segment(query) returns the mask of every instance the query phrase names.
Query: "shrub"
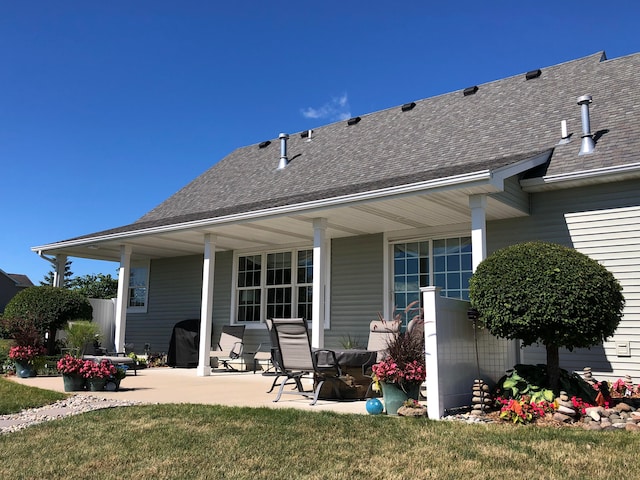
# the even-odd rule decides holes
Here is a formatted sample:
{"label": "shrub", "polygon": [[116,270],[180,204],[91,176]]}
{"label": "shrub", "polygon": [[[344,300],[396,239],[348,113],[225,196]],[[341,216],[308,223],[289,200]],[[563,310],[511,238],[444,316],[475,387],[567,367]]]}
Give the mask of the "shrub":
{"label": "shrub", "polygon": [[545,345],[547,352],[547,363],[550,387],[557,393],[559,378],[559,347],[570,349],[588,347],[601,343],[614,333],[622,316],[624,301],[619,283],[607,269],[594,260],[576,250],[555,244],[540,242],[528,242],[511,246],[495,252],[480,263],[470,281],[470,297],[471,303],[490,332],[498,337],[522,340],[523,346],[539,343]]}
{"label": "shrub", "polygon": [[5,308],[4,318],[22,318],[32,321],[41,334],[48,332],[49,336],[49,352],[52,353],[55,343],[55,335],[57,330],[69,320],[92,319],[92,308],[87,298],[76,292],[57,287],[43,286],[35,286],[24,289],[12,298]]}

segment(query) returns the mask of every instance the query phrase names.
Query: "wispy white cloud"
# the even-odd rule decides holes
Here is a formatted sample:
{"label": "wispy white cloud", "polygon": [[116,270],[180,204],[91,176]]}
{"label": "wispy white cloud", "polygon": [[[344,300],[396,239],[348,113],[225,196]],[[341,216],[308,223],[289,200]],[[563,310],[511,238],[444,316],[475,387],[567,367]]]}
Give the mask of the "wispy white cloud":
{"label": "wispy white cloud", "polygon": [[306,118],[317,119],[322,119],[332,121],[339,121],[351,118],[350,107],[348,101],[348,96],[346,93],[338,97],[334,97],[323,105],[319,107],[308,107],[301,110],[302,115]]}

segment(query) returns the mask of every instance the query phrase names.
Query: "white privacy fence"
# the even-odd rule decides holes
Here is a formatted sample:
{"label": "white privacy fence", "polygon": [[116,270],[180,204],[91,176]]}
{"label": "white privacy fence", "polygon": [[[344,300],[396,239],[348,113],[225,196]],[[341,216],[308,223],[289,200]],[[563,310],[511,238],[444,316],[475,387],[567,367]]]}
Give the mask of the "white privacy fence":
{"label": "white privacy fence", "polygon": [[101,346],[107,349],[107,351],[115,351],[115,345],[114,341],[115,335],[115,299],[88,299],[93,309],[93,316],[92,321],[100,326],[101,340]]}
{"label": "white privacy fence", "polygon": [[[422,287],[425,324],[425,343],[427,378],[427,405],[429,418],[436,419],[443,417],[447,409],[471,405],[473,383],[476,378],[480,378],[490,385],[495,384],[516,362],[516,344],[512,341],[497,338],[491,335],[484,329],[475,329],[467,314],[470,304],[466,301],[442,297],[438,287]],[[476,361],[476,337],[478,348],[478,361]]]}

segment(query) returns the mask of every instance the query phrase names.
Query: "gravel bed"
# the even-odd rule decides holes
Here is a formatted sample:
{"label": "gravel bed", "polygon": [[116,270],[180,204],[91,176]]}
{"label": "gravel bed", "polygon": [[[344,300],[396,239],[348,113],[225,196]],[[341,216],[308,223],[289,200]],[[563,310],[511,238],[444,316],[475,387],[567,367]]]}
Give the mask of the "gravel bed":
{"label": "gravel bed", "polygon": [[101,398],[96,396],[86,395],[76,395],[66,399],[38,408],[24,410],[18,413],[6,415],[0,415],[0,434],[11,433],[39,423],[62,418],[67,416],[79,414],[98,409],[138,405],[142,404],[141,402],[129,401]]}

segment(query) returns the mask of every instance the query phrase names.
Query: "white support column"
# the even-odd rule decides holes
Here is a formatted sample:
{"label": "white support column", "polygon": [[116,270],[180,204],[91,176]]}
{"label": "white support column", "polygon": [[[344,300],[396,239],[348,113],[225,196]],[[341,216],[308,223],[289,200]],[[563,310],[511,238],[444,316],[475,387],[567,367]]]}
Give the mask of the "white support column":
{"label": "white support column", "polygon": [[128,303],[129,290],[130,270],[132,248],[128,245],[122,245],[120,248],[120,264],[118,276],[118,290],[115,317],[115,344],[116,352],[124,352],[125,335],[126,327],[126,315]]}
{"label": "white support column", "polygon": [[65,255],[56,255],[55,260],[55,270],[53,278],[53,287],[64,287],[64,276],[67,259],[68,257]]}
{"label": "white support column", "polygon": [[487,199],[485,194],[473,195],[469,197],[469,204],[471,211],[471,229],[472,251],[472,266],[474,272],[478,265],[485,259],[487,254],[486,241],[486,213]]}
{"label": "white support column", "polygon": [[317,218],[313,220],[314,236],[313,261],[312,326],[312,347],[317,348],[323,348],[324,344],[324,328],[326,311],[325,308],[326,273],[327,265],[327,253],[326,236],[327,220],[324,218]]}
{"label": "white support column", "polygon": [[203,269],[202,292],[200,327],[200,340],[197,372],[197,376],[209,376],[211,373],[210,361],[211,339],[213,307],[214,276],[215,262],[215,247],[216,237],[211,234],[206,234],[204,238],[204,254]]}

